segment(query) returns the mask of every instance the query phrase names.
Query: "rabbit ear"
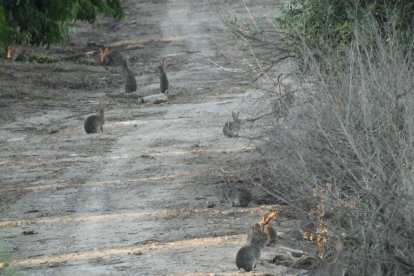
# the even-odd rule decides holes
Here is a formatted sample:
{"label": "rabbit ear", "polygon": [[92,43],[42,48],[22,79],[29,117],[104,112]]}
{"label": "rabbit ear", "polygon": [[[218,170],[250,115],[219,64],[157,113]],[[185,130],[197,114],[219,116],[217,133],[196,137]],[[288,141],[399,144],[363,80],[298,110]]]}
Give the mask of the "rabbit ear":
{"label": "rabbit ear", "polygon": [[234,121],[238,121],[239,112],[235,113],[236,112],[232,111],[232,116]]}
{"label": "rabbit ear", "polygon": [[123,58],[122,61],[123,66],[128,67],[128,59],[127,58]]}
{"label": "rabbit ear", "polygon": [[105,49],[101,47],[100,50],[100,57],[101,63],[103,61],[106,55],[105,50]]}
{"label": "rabbit ear", "polygon": [[162,58],[160,61],[160,68],[161,66],[164,70],[165,66],[165,58]]}
{"label": "rabbit ear", "polygon": [[104,61],[107,57],[112,51],[112,48],[108,48],[102,47],[100,49],[100,55],[101,61]]}
{"label": "rabbit ear", "polygon": [[227,176],[224,176],[225,185],[226,189],[225,193],[227,194],[229,193],[231,189],[231,185],[229,179],[228,180]]}
{"label": "rabbit ear", "polygon": [[341,240],[337,240],[335,246],[335,247],[337,254],[339,254],[343,251],[344,247],[344,245],[342,241]]}
{"label": "rabbit ear", "polygon": [[261,232],[262,230],[262,225],[258,223],[256,223],[254,227],[255,232]]}
{"label": "rabbit ear", "polygon": [[103,113],[105,108],[105,104],[102,102],[100,102],[99,105],[98,109],[98,113]]}
{"label": "rabbit ear", "polygon": [[105,47],[104,49],[103,47],[103,52],[104,56],[106,56],[110,54],[113,50],[113,48],[111,47]]}

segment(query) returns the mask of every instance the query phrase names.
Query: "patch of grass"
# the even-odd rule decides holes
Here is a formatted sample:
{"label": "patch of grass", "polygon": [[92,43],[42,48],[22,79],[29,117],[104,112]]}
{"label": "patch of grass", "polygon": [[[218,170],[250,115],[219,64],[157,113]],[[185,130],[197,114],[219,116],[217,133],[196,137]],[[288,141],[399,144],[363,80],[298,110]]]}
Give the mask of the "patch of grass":
{"label": "patch of grass", "polygon": [[18,276],[22,275],[19,271],[18,267],[11,265],[11,261],[13,260],[13,256],[12,251],[3,240],[0,239],[0,273],[1,275],[14,276]]}
{"label": "patch of grass", "polygon": [[60,61],[61,59],[56,57],[50,56],[40,56],[30,55],[20,54],[17,58],[16,60],[22,62],[41,63],[54,63]]}

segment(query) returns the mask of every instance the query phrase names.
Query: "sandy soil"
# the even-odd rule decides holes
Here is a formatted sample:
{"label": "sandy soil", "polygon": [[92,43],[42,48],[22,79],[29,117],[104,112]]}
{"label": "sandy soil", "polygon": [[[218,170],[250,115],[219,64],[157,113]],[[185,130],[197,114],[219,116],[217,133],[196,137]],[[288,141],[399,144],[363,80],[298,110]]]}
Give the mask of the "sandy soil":
{"label": "sandy soil", "polygon": [[[249,166],[258,158],[255,147],[243,139],[229,139],[223,136],[222,127],[233,110],[244,110],[262,94],[246,81],[236,81],[209,61],[228,63],[217,51],[228,42],[218,39],[215,30],[220,24],[220,15],[228,9],[246,15],[242,1],[193,1],[187,0],[153,1],[125,1],[127,19],[119,22],[104,18],[92,25],[77,23],[73,25],[71,43],[65,46],[55,46],[48,50],[41,48],[26,48],[27,53],[57,57],[63,60],[52,63],[11,62],[1,59],[0,76],[0,237],[12,251],[12,262],[25,275],[129,275],[200,274],[231,275],[239,273],[234,263],[236,252],[245,241],[245,232],[267,209],[278,207],[253,204],[247,208],[231,208],[222,197],[224,182],[219,166],[230,171]],[[84,49],[88,43],[119,46],[123,54],[128,56],[139,87],[135,95],[124,95],[121,68],[100,65],[97,57],[70,59]],[[286,246],[299,250],[304,248],[303,242],[281,240],[276,247],[264,249],[262,259],[253,275],[297,275],[298,271],[269,262],[276,253],[287,253]],[[168,102],[159,104],[141,103],[139,97],[158,93],[158,77],[156,70],[160,57],[166,57],[172,96]],[[107,101],[106,120],[103,133],[86,135],[83,128],[84,118],[96,111],[100,99]],[[274,16],[279,4],[275,0],[245,1],[255,16]],[[279,231],[291,229],[295,222],[283,219],[276,224]],[[236,175],[232,181],[246,186]]]}

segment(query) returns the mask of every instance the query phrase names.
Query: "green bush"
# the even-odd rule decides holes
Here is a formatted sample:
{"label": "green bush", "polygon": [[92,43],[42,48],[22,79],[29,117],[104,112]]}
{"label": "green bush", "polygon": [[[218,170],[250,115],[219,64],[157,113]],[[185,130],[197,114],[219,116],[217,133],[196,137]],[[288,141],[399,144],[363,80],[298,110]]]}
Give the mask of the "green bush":
{"label": "green bush", "polygon": [[281,26],[288,32],[287,38],[299,53],[302,45],[316,49],[321,49],[325,51],[335,50],[342,45],[351,43],[353,36],[354,23],[366,17],[373,17],[380,26],[380,31],[387,27],[389,18],[395,23],[395,28],[400,33],[400,37],[404,44],[410,44],[412,40],[414,24],[414,2],[410,0],[317,0],[310,1],[306,0],[291,0],[289,4],[283,10],[283,15],[280,19]]}
{"label": "green bush", "polygon": [[49,1],[45,0],[0,0],[0,46],[4,48],[13,43],[25,43],[39,45],[47,45],[66,41],[68,38],[68,24],[76,20],[86,21],[90,23],[94,22],[99,14],[103,13],[120,19],[124,14],[119,0],[74,0],[70,1],[60,0]]}

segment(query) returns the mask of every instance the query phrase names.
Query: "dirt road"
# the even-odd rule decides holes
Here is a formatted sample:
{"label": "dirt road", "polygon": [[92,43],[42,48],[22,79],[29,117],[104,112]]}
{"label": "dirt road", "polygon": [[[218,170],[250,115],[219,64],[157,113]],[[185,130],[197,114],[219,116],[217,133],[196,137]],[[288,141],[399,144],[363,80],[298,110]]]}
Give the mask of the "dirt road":
{"label": "dirt road", "polygon": [[[0,237],[11,250],[10,260],[24,275],[145,275],[215,273],[229,275],[238,273],[234,261],[237,250],[244,243],[246,229],[269,207],[254,205],[248,208],[230,208],[222,199],[223,178],[218,166],[234,171],[253,162],[256,157],[255,148],[243,139],[228,139],[223,136],[221,128],[233,110],[245,110],[261,94],[244,82],[236,82],[210,61],[228,63],[217,51],[226,45],[217,43],[215,32],[220,23],[220,15],[228,9],[246,15],[242,1],[201,1],[177,0],[173,1],[125,1],[127,20],[118,22],[103,18],[92,26],[80,23],[74,24],[71,44],[48,49],[28,48],[28,53],[61,57],[75,55],[88,43],[121,45],[121,50],[129,59],[139,87],[136,95],[158,94],[158,77],[156,67],[160,58],[165,57],[173,97],[166,104],[142,104],[136,96],[124,96],[121,68],[101,66],[95,59],[83,61],[64,60],[42,64],[1,61],[0,116],[0,200]],[[104,133],[85,135],[82,120],[96,110],[100,98],[107,102]],[[255,274],[296,275],[296,271],[269,263],[266,259],[281,248],[266,248]],[[278,7],[276,1],[246,1],[255,17],[273,16]]]}

